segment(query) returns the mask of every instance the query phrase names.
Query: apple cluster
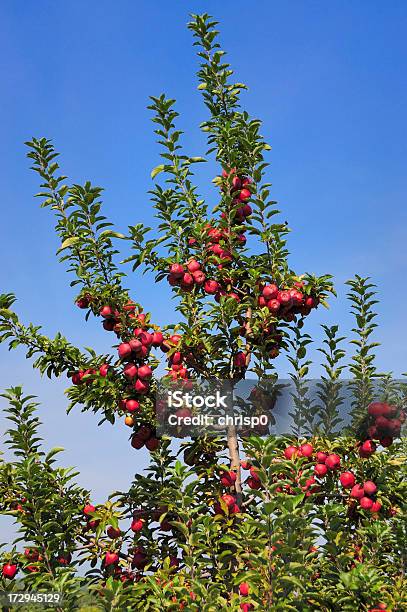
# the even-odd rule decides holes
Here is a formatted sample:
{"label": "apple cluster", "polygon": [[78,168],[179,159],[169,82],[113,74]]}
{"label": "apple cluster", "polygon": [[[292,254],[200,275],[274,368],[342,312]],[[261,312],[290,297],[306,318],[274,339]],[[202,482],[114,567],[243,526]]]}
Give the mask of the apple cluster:
{"label": "apple cluster", "polygon": [[308,315],[312,309],[317,307],[319,302],[318,297],[308,294],[303,290],[307,288],[304,282],[299,281],[294,283],[294,287],[290,288],[279,287],[275,284],[260,285],[259,289],[261,293],[258,299],[258,304],[261,308],[266,307],[269,311],[273,315],[287,321],[291,321],[297,313],[304,316]]}
{"label": "apple cluster", "polygon": [[236,502],[236,498],[232,495],[227,493],[220,497],[219,501],[215,502],[213,506],[215,514],[216,515],[230,516],[236,514],[240,513],[240,508]]}
{"label": "apple cluster", "polygon": [[[252,196],[253,182],[251,178],[243,175],[239,175],[236,168],[231,168],[230,170],[224,169],[222,171],[222,176],[219,180],[221,186],[221,190],[227,193],[232,197],[232,206],[234,209],[234,220],[238,223],[243,223],[252,213],[252,209],[248,202]],[[222,213],[222,217],[226,217],[226,213]]]}
{"label": "apple cluster", "polygon": [[369,422],[368,435],[370,439],[379,441],[382,446],[387,447],[391,445],[394,438],[399,437],[402,425],[405,421],[406,417],[405,413],[402,409],[395,405],[384,402],[372,402],[368,407]]}
{"label": "apple cluster", "polygon": [[344,488],[351,488],[350,497],[358,501],[360,507],[364,510],[368,510],[372,513],[378,513],[382,506],[381,502],[374,499],[374,497],[377,492],[377,485],[372,481],[368,480],[361,484],[356,484],[355,476],[350,472],[344,472],[339,479]]}
{"label": "apple cluster", "polygon": [[131,441],[131,446],[135,449],[141,449],[144,445],[151,453],[159,448],[160,440],[156,436],[155,432],[152,428],[147,425],[142,425],[138,429],[132,436]]}

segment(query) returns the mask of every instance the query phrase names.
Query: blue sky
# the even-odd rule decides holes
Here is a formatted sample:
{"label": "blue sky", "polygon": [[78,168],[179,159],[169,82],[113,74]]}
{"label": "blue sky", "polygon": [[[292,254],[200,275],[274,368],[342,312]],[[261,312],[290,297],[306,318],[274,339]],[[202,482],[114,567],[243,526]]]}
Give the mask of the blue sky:
{"label": "blue sky", "polygon": [[[70,2],[3,0],[0,7],[0,88],[1,136],[0,140],[1,290],[18,294],[17,310],[23,321],[39,323],[50,336],[61,328],[72,342],[106,351],[110,337],[100,332],[98,321],[84,322],[82,313],[73,307],[67,274],[54,255],[58,245],[49,211],[40,209],[32,196],[38,189],[38,179],[28,168],[23,142],[33,136],[50,136],[62,154],[60,164],[73,183],[88,180],[105,187],[105,211],[120,232],[136,222],[152,223],[148,192],[151,187],[150,170],[160,162],[147,106],[149,96],[165,92],[176,99],[187,153],[203,154],[206,142],[197,125],[207,114],[196,88],[195,72],[197,64],[186,23],[190,12],[208,11],[221,21],[221,40],[239,80],[250,86],[242,101],[251,114],[264,120],[263,133],[272,146],[270,175],[274,196],[293,230],[289,243],[292,266],[299,271],[334,274],[339,295],[328,312],[320,308],[307,329],[317,339],[320,323],[338,322],[347,334],[352,322],[348,314],[343,282],[355,273],[372,276],[378,286],[381,303],[377,338],[382,344],[378,359],[378,368],[398,374],[406,371],[404,322],[407,297],[406,282],[406,106],[407,4],[402,1],[295,1],[285,3],[272,1],[172,2],[139,0]],[[146,456],[129,448],[123,425],[97,427],[95,416],[76,412],[65,416],[64,380],[50,382],[39,378],[20,350],[10,353],[0,346],[0,388],[23,382],[27,392],[39,395],[46,445],[64,445],[67,450],[64,462],[80,467],[82,485],[94,489],[97,502],[113,489],[127,487],[133,472],[145,465]],[[165,323],[173,311],[167,286],[153,286],[150,278],[132,275],[127,283],[158,323]],[[199,172],[200,190],[214,204],[216,193],[209,180],[218,172],[212,160]]]}

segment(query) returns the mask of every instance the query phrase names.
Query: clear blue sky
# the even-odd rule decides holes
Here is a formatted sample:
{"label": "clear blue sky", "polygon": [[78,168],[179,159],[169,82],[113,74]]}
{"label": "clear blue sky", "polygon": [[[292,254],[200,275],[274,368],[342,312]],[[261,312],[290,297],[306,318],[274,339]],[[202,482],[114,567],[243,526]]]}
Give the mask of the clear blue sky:
{"label": "clear blue sky", "polygon": [[[250,92],[243,97],[247,110],[264,121],[263,133],[272,145],[270,174],[274,195],[294,231],[289,240],[293,267],[300,271],[334,274],[339,294],[330,311],[318,310],[308,328],[317,338],[319,323],[339,321],[346,333],[351,325],[342,283],[356,272],[372,276],[380,291],[379,368],[399,373],[407,370],[405,344],[407,192],[406,154],[407,150],[406,107],[407,4],[403,0],[309,1],[202,2],[99,1],[3,0],[0,6],[0,80],[1,136],[0,140],[1,290],[18,294],[17,308],[22,320],[41,323],[50,336],[60,329],[74,342],[105,350],[111,337],[100,332],[99,322],[83,323],[83,314],[71,305],[73,296],[66,273],[54,256],[57,245],[50,211],[40,210],[32,195],[38,188],[37,176],[28,170],[23,142],[32,136],[50,136],[61,153],[61,166],[74,183],[88,179],[105,187],[105,211],[121,232],[134,222],[152,222],[147,190],[151,189],[150,170],[160,162],[147,106],[148,96],[165,92],[176,99],[187,152],[197,156],[205,150],[205,141],[197,126],[207,115],[195,86],[196,60],[186,25],[189,12],[209,11],[221,21],[221,41],[236,72],[237,79],[248,84]],[[20,350],[9,353],[0,346],[0,388],[23,382],[27,391],[38,395],[43,404],[44,433],[48,444],[66,446],[65,462],[80,467],[82,485],[95,488],[96,501],[101,501],[109,490],[127,485],[133,472],[145,464],[145,454],[129,449],[125,427],[106,425],[98,431],[94,415],[75,412],[66,418],[63,391],[67,381],[42,382]],[[151,285],[150,279],[136,275],[128,281],[136,298],[152,311],[155,321],[166,323],[172,311],[167,287]],[[210,181],[217,169],[212,162],[200,171],[200,191],[214,202],[215,191]]]}

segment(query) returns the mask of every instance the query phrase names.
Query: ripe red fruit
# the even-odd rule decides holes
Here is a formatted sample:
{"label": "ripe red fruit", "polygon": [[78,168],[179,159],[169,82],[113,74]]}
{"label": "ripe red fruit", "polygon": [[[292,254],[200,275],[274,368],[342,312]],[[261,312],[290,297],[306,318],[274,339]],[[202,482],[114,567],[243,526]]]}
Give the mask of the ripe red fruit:
{"label": "ripe red fruit", "polygon": [[108,566],[113,565],[118,563],[119,559],[119,557],[117,553],[109,552],[107,552],[104,560],[105,566]]}
{"label": "ripe red fruit", "polygon": [[235,472],[233,471],[230,471],[222,473],[220,481],[225,487],[231,487],[234,483],[236,480],[237,476]]}
{"label": "ripe red fruit", "polygon": [[139,430],[138,429],[137,436],[142,440],[147,440],[151,437],[152,433],[152,432],[151,428],[145,425],[142,425]]}
{"label": "ripe red fruit", "polygon": [[227,506],[229,508],[233,507],[236,502],[236,500],[234,496],[229,494],[225,494],[221,496],[221,499]]}
{"label": "ripe red fruit", "polygon": [[136,533],[141,531],[143,527],[144,523],[144,520],[141,518],[135,518],[132,522],[130,527],[132,531]]}
{"label": "ripe red fruit", "polygon": [[167,279],[171,287],[172,286],[178,286],[180,282],[180,278],[179,278],[171,274],[167,276]]}
{"label": "ripe red fruit", "polygon": [[113,526],[109,526],[107,529],[107,534],[111,539],[115,539],[121,536],[121,530],[118,528],[114,528]]}
{"label": "ripe red fruit", "polygon": [[383,416],[378,416],[376,419],[375,424],[377,429],[383,432],[387,432],[391,429],[392,425],[391,421],[387,418]]}
{"label": "ripe red fruit", "polygon": [[113,331],[115,326],[115,321],[110,319],[103,321],[103,328],[107,331]]}
{"label": "ripe red fruit", "polygon": [[207,294],[214,294],[218,292],[220,288],[220,286],[218,282],[214,280],[207,280],[204,285],[204,289]]}
{"label": "ripe red fruit", "polygon": [[161,332],[157,332],[157,331],[153,333],[153,337],[152,344],[153,346],[157,347],[161,345],[164,339],[163,335]]}
{"label": "ripe red fruit", "polygon": [[102,364],[99,369],[99,372],[102,377],[106,377],[108,372],[109,366],[110,368],[109,364],[105,363],[106,364]]}
{"label": "ripe red fruit", "polygon": [[249,592],[249,584],[246,582],[244,582],[240,584],[239,589],[240,595],[244,596],[244,597],[248,596]]}
{"label": "ripe red fruit", "polygon": [[371,456],[375,451],[376,447],[375,443],[371,440],[366,440],[359,448],[359,455],[363,458],[367,458]]}
{"label": "ripe red fruit", "polygon": [[132,566],[138,569],[143,569],[147,562],[147,558],[142,548],[137,548],[133,556],[132,562]]}
{"label": "ripe red fruit", "polygon": [[326,475],[328,471],[328,469],[326,465],[322,463],[317,463],[314,468],[314,471],[317,476],[322,477]]}
{"label": "ripe red fruit", "polygon": [[113,314],[112,308],[109,306],[106,305],[102,307],[100,311],[100,315],[105,318],[111,317]]}
{"label": "ripe red fruit", "polygon": [[279,301],[276,299],[272,299],[267,302],[267,306],[268,310],[272,313],[275,313],[279,311],[281,305]]}
{"label": "ripe red fruit", "polygon": [[140,379],[137,379],[134,385],[134,390],[135,388],[136,392],[140,394],[144,394],[148,392],[149,386],[148,382],[145,382]]}
{"label": "ripe red fruit", "polygon": [[336,454],[329,454],[325,462],[325,464],[328,468],[329,469],[333,470],[339,468],[340,464],[340,457]]}
{"label": "ripe red fruit", "polygon": [[242,469],[246,470],[250,469],[251,465],[249,461],[244,460],[242,462],[241,460],[241,465]]}
{"label": "ripe red fruit", "polygon": [[289,292],[287,291],[279,291],[277,296],[277,300],[278,300],[280,304],[285,305],[289,305],[291,302],[291,297]]}
{"label": "ripe red fruit", "polygon": [[242,213],[244,217],[247,217],[251,215],[252,213],[252,209],[250,205],[249,204],[245,204],[242,208]]}
{"label": "ripe red fruit", "polygon": [[138,336],[139,341],[141,342],[143,346],[148,347],[152,346],[153,340],[153,334],[149,333],[145,331],[142,331]]}
{"label": "ripe red fruit", "polygon": [[147,365],[143,365],[138,368],[138,378],[139,378],[143,380],[151,378],[152,374],[152,369]]}
{"label": "ripe red fruit", "polygon": [[298,456],[298,448],[293,446],[289,446],[284,450],[284,454],[285,458],[289,460]]}
{"label": "ripe red fruit", "polygon": [[373,501],[368,497],[363,496],[359,501],[360,507],[366,510],[370,510],[371,509],[373,505]]}
{"label": "ripe red fruit", "polygon": [[147,449],[151,452],[157,450],[160,444],[160,440],[154,437],[152,437],[144,443]]}
{"label": "ripe red fruit", "polygon": [[191,274],[201,269],[201,264],[194,259],[191,259],[187,265],[187,267],[188,269]]}
{"label": "ripe red fruit", "polygon": [[250,612],[253,608],[253,604],[249,603],[242,603],[241,602],[240,607],[242,611],[243,612]]}
{"label": "ripe red fruit", "polygon": [[181,287],[185,289],[193,286],[194,284],[194,280],[192,275],[188,273],[185,273],[182,278],[181,281]]}
{"label": "ripe red fruit", "polygon": [[184,267],[180,264],[175,263],[170,266],[170,275],[171,273],[174,277],[181,278],[184,272]]}
{"label": "ripe red fruit", "polygon": [[368,414],[371,416],[376,417],[380,416],[384,414],[384,404],[380,402],[372,402],[368,407]]}
{"label": "ripe red fruit", "polygon": [[238,201],[245,202],[250,199],[251,195],[251,193],[248,189],[244,188],[240,191],[238,198],[240,200]]}
{"label": "ripe red fruit", "polygon": [[169,339],[171,343],[175,344],[176,346],[179,343],[182,337],[181,335],[177,334],[172,334]]}
{"label": "ripe red fruit", "polygon": [[139,402],[138,401],[133,399],[130,399],[126,401],[125,406],[125,410],[126,410],[131,413],[139,410],[140,406]]}
{"label": "ripe red fruit", "polygon": [[364,498],[364,487],[359,484],[352,486],[352,488],[350,494],[351,497],[357,499],[361,499],[363,496]]}
{"label": "ripe red fruit", "polygon": [[327,453],[326,453],[319,451],[318,453],[317,451],[316,458],[318,463],[325,463],[327,456],[328,456]]}
{"label": "ripe red fruit", "polygon": [[14,578],[18,570],[17,565],[8,563],[4,565],[2,569],[2,573],[3,577],[10,579]]}
{"label": "ripe red fruit", "polygon": [[81,309],[85,309],[89,307],[90,301],[88,297],[82,297],[77,300],[76,305]]}
{"label": "ripe red fruit", "polygon": [[121,343],[118,348],[118,354],[121,359],[125,358],[131,355],[132,351],[132,346],[128,343]]}
{"label": "ripe red fruit", "polygon": [[[72,559],[72,555],[69,553],[63,553],[57,558],[57,562],[61,565],[68,565],[71,563]],[[32,571],[38,571],[39,568],[35,568],[34,570],[29,570]]]}
{"label": "ripe red fruit", "polygon": [[255,490],[257,490],[261,488],[261,481],[257,478],[255,478],[251,476],[251,477],[248,478],[246,482],[250,489]]}
{"label": "ripe red fruit", "polygon": [[370,509],[372,513],[376,513],[380,511],[382,507],[382,504],[378,501],[374,501],[371,508]]}
{"label": "ripe red fruit", "polygon": [[377,488],[376,484],[372,481],[366,481],[363,486],[365,494],[369,496],[373,495],[377,492]]}
{"label": "ripe red fruit", "polygon": [[131,441],[131,446],[135,449],[137,450],[141,449],[144,444],[145,441],[142,439],[136,434],[132,436]]}
{"label": "ripe red fruit", "polygon": [[300,451],[300,455],[304,457],[311,457],[314,451],[314,450],[313,446],[307,443],[306,443],[302,445],[301,444],[299,451]]}
{"label": "ripe red fruit", "polygon": [[234,176],[232,179],[232,187],[234,191],[235,191],[241,188],[242,184],[242,183],[241,179],[237,176]]}
{"label": "ripe red fruit", "polygon": [[352,488],[355,484],[355,477],[353,473],[349,471],[345,472],[343,472],[340,476],[340,481],[343,487],[346,488]]}
{"label": "ripe red fruit", "polygon": [[233,362],[235,367],[239,367],[241,368],[246,367],[246,354],[243,352],[238,352],[234,357]]}
{"label": "ripe red fruit", "polygon": [[132,379],[137,377],[138,370],[137,366],[133,363],[127,363],[123,369],[123,373],[128,379]]}
{"label": "ripe red fruit", "polygon": [[206,278],[206,276],[200,269],[192,274],[194,281],[196,284],[201,285],[205,282]]}
{"label": "ripe red fruit", "polygon": [[83,513],[87,516],[91,514],[91,513],[95,512],[95,506],[94,506],[91,504],[87,504],[84,506]]}
{"label": "ripe red fruit", "polygon": [[271,285],[266,285],[263,289],[262,294],[267,300],[274,299],[277,297],[279,291],[277,286],[274,284],[269,284]]}
{"label": "ripe red fruit", "polygon": [[73,374],[71,379],[73,384],[76,385],[80,384],[84,375],[85,375],[83,371],[81,371]]}
{"label": "ripe red fruit", "polygon": [[381,446],[386,447],[387,447],[391,446],[393,442],[393,438],[388,436],[389,437],[380,438],[380,442]]}

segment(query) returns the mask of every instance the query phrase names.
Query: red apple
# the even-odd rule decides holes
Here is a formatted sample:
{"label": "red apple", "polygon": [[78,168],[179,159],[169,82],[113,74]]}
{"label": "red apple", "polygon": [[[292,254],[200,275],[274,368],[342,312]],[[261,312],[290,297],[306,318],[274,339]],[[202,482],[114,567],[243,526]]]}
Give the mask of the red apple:
{"label": "red apple", "polygon": [[295,459],[298,456],[299,450],[298,448],[293,446],[289,446],[284,450],[284,454],[285,458],[289,460],[293,458]]}
{"label": "red apple", "polygon": [[141,518],[135,518],[132,522],[130,527],[132,531],[136,533],[141,531],[144,525],[144,520]]}
{"label": "red apple", "polygon": [[120,537],[122,532],[121,531],[119,528],[114,528],[113,526],[109,526],[107,529],[107,534],[111,539],[115,539]]}
{"label": "red apple", "polygon": [[147,365],[143,365],[138,368],[138,378],[139,378],[143,380],[151,378],[152,374],[152,369]]}
{"label": "red apple", "polygon": [[322,477],[326,475],[328,471],[328,469],[326,465],[322,463],[317,463],[314,468],[314,472],[317,476]]}
{"label": "red apple", "polygon": [[364,487],[358,484],[353,486],[350,492],[350,496],[353,498],[357,499],[361,499],[364,495]]}
{"label": "red apple", "polygon": [[118,348],[118,354],[121,359],[125,358],[131,355],[132,351],[132,346],[128,343],[121,343]]}
{"label": "red apple", "polygon": [[110,306],[106,305],[102,307],[100,311],[100,315],[104,318],[107,318],[112,316],[113,314],[112,308]]}
{"label": "red apple", "polygon": [[133,363],[129,362],[125,366],[123,370],[123,374],[129,379],[133,379],[137,377],[138,371],[138,370],[137,366]]}
{"label": "red apple", "polygon": [[161,345],[164,339],[162,333],[157,331],[153,333],[153,340],[152,342],[153,346],[157,347]]}
{"label": "red apple", "polygon": [[174,276],[179,278],[182,277],[182,276],[184,272],[184,267],[180,264],[175,263],[170,266],[170,274],[172,274]]}
{"label": "red apple", "polygon": [[107,552],[105,556],[104,562],[106,567],[112,565],[117,564],[119,560],[119,556],[117,553],[111,552]]}
{"label": "red apple", "polygon": [[233,359],[234,366],[237,367],[241,368],[246,367],[246,359],[247,355],[243,352],[240,352],[236,354]]}
{"label": "red apple", "polygon": [[277,297],[279,291],[278,287],[274,284],[270,284],[265,286],[262,291],[262,294],[267,300],[274,299]]}
{"label": "red apple", "polygon": [[359,501],[360,507],[366,510],[370,510],[371,509],[373,505],[373,501],[368,497],[363,496]]}
{"label": "red apple", "polygon": [[307,443],[302,445],[301,444],[299,451],[300,451],[300,455],[304,457],[311,457],[314,451],[314,450],[313,446]]}
{"label": "red apple", "polygon": [[145,444],[146,448],[151,452],[156,451],[158,448],[160,444],[160,440],[155,437],[152,437],[146,441]]}
{"label": "red apple", "polygon": [[329,469],[333,470],[339,468],[340,464],[340,457],[336,454],[329,454],[325,462],[325,464],[328,468]]}
{"label": "red apple", "polygon": [[368,480],[370,481],[366,481],[363,486],[365,494],[369,496],[373,495],[377,492],[377,488],[376,484],[372,481]]}
{"label": "red apple", "polygon": [[201,269],[201,264],[194,259],[191,259],[187,265],[187,267],[188,269],[191,274]]}
{"label": "red apple", "polygon": [[204,285],[204,289],[206,293],[211,294],[215,294],[220,288],[220,286],[218,282],[214,280],[207,280]]}
{"label": "red apple", "polygon": [[95,512],[95,506],[89,503],[90,504],[86,504],[83,509],[83,515],[84,513],[87,517],[88,516],[92,513]]}
{"label": "red apple", "polygon": [[8,563],[4,565],[2,569],[2,573],[3,577],[10,579],[14,578],[18,570],[18,568],[16,564],[14,564]]}
{"label": "red apple", "polygon": [[132,399],[130,399],[126,401],[125,406],[125,410],[132,413],[133,412],[138,411],[140,407],[140,403],[136,400]]}
{"label": "red apple", "polygon": [[340,481],[343,487],[346,488],[352,488],[355,484],[355,477],[353,473],[349,471],[345,471],[347,472],[343,472],[340,476]]}
{"label": "red apple", "polygon": [[249,584],[246,582],[244,582],[240,584],[239,589],[240,595],[244,596],[244,597],[248,596],[249,592]]}
{"label": "red apple", "polygon": [[148,392],[149,388],[149,383],[144,381],[138,378],[134,384],[134,388],[136,392],[140,394],[144,394]]}

